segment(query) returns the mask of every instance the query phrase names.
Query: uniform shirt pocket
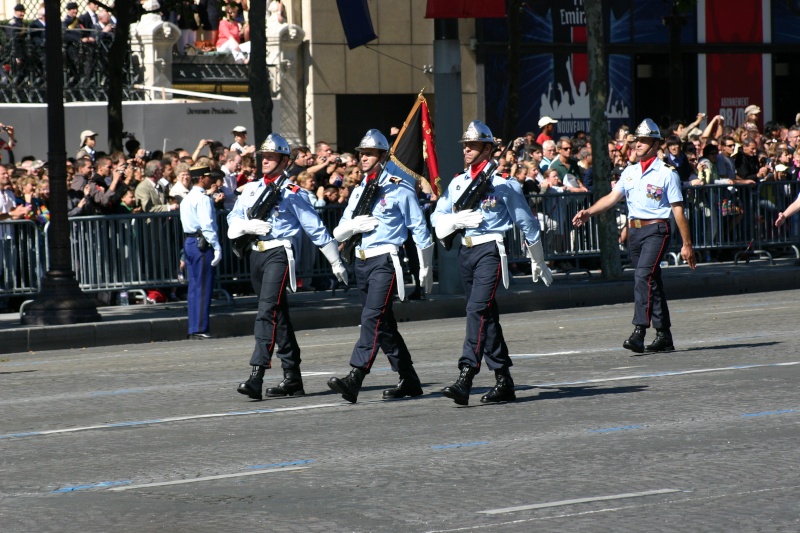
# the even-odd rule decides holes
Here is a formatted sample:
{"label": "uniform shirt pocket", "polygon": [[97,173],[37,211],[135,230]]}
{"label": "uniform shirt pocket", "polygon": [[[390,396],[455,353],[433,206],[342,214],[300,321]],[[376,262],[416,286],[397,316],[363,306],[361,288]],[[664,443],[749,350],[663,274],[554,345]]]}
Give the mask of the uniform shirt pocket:
{"label": "uniform shirt pocket", "polygon": [[652,176],[648,176],[644,184],[644,193],[647,205],[652,206],[658,206],[662,204],[662,201],[666,192],[666,181],[664,177],[654,174]]}

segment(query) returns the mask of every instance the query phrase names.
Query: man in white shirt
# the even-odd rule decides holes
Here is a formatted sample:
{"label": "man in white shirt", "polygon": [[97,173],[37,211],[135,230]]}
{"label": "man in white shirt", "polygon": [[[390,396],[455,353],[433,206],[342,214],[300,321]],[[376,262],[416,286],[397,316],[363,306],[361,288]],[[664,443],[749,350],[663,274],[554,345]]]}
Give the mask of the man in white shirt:
{"label": "man in white shirt", "polygon": [[224,174],[222,191],[225,195],[224,208],[230,212],[236,202],[237,196],[236,192],[238,175],[241,167],[241,162],[242,158],[235,150],[231,149],[227,155],[225,163],[221,165],[220,169]]}

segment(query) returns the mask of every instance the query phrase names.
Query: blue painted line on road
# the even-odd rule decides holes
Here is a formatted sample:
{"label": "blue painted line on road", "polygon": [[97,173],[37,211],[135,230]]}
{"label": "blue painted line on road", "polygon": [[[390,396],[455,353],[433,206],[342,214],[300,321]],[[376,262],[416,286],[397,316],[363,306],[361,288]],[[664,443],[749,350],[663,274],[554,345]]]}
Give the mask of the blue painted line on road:
{"label": "blue painted line on road", "polygon": [[755,413],[742,414],[741,417],[755,417],[775,415],[781,414],[794,413],[798,412],[798,410],[790,409],[786,409],[784,410],[767,411],[763,412]]}
{"label": "blue painted line on road", "polygon": [[119,389],[121,390],[107,391],[99,391],[91,393],[90,396],[101,396],[112,395],[125,394],[138,393],[145,392],[144,389]]}
{"label": "blue painted line on road", "polygon": [[276,468],[281,467],[301,465],[313,463],[316,461],[314,460],[296,460],[298,461],[293,461],[278,463],[246,466],[246,468],[251,469],[255,469]]}
{"label": "blue painted line on road", "polygon": [[433,449],[451,449],[456,448],[478,446],[491,444],[487,441],[477,441],[479,442],[461,443],[445,445],[437,445],[430,447]]}
{"label": "blue painted line on road", "polygon": [[83,490],[89,490],[97,488],[104,488],[123,485],[127,485],[133,482],[130,480],[122,480],[120,481],[110,481],[93,484],[82,485],[67,487],[63,487],[59,489],[51,491],[54,493],[65,493],[78,491]]}
{"label": "blue painted line on road", "polygon": [[606,433],[620,431],[640,429],[644,427],[640,425],[629,425],[627,426],[615,427],[595,429],[591,430],[587,430],[588,432],[593,433]]}
{"label": "blue painted line on road", "polygon": [[106,424],[105,427],[111,428],[118,427],[136,426],[143,425],[155,424],[164,422],[164,420],[156,419],[151,420],[133,421],[127,422],[123,422]]}
{"label": "blue painted line on road", "polygon": [[26,432],[22,433],[16,433],[12,434],[0,435],[0,439],[7,439],[17,437],[21,437],[34,436],[43,435],[43,433],[41,432]]}

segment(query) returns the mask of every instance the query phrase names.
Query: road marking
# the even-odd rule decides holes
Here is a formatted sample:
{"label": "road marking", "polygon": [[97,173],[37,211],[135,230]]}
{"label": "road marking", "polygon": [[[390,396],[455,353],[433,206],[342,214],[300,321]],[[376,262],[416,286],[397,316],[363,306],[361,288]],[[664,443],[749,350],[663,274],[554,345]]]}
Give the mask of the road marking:
{"label": "road marking", "polygon": [[259,465],[253,465],[246,467],[249,469],[259,469],[274,468],[290,466],[294,466],[313,463],[316,461],[314,460],[297,460],[299,461],[294,461],[279,463]]}
{"label": "road marking", "polygon": [[579,354],[584,352],[577,350],[572,351],[548,352],[542,353],[520,354],[511,354],[510,357],[515,358],[530,358],[551,356],[560,355],[566,355]]}
{"label": "road marking", "polygon": [[101,483],[82,485],[69,487],[65,487],[51,491],[54,493],[65,493],[77,491],[82,490],[88,490],[96,488],[103,488],[121,485],[131,484],[133,482],[130,480],[120,480],[122,481],[117,481],[99,482]]}
{"label": "road marking", "polygon": [[776,367],[791,366],[800,364],[800,362],[787,362],[783,363],[759,364],[712,368],[680,371],[669,371],[654,373],[633,375],[564,382],[557,382],[541,384],[535,384],[531,387],[553,387],[619,381],[637,379],[642,379],[695,374],[728,371],[733,370],[743,370],[757,368]]}
{"label": "road marking", "polygon": [[146,391],[143,389],[119,389],[121,390],[105,391],[97,391],[89,394],[92,396],[98,396],[115,395],[122,394],[141,393]]}
{"label": "road marking", "polygon": [[[25,437],[72,433],[83,431],[147,425],[151,425],[194,420],[220,418],[236,416],[281,413],[295,411],[302,411],[341,407],[352,407],[351,403],[341,402],[269,409],[257,409],[193,415],[156,419],[101,424],[79,427],[5,434],[0,434],[0,440]],[[755,364],[679,371],[668,371],[662,372],[572,381],[532,384],[529,388],[541,388],[602,383],[628,380],[656,378],[738,370],[746,370],[760,368],[781,367],[799,365],[799,361],[796,362]],[[367,400],[358,405],[386,404],[387,402],[379,400]]]}
{"label": "road marking", "polygon": [[167,486],[192,483],[231,478],[249,476],[267,474],[308,469],[310,467],[300,466],[277,468],[255,471],[244,472],[189,479],[161,482],[133,485],[121,486],[110,488],[109,491],[114,491],[118,492],[137,489],[155,487]]}
{"label": "road marking", "polygon": [[640,429],[644,426],[638,425],[631,425],[627,426],[615,427],[589,430],[586,430],[591,433],[606,433],[611,432],[629,430],[636,429]]}
{"label": "road marking", "polygon": [[436,445],[430,447],[433,449],[451,449],[456,448],[478,446],[491,444],[487,441],[479,441],[477,442],[463,443],[444,445]]}
{"label": "road marking", "polygon": [[704,313],[707,315],[730,314],[736,313],[740,313],[761,312],[766,310],[762,309],[754,308],[756,309],[747,309],[728,311],[715,311]]}
{"label": "road marking", "polygon": [[[593,497],[573,499],[520,506],[503,508],[477,512],[480,514],[485,514],[494,515],[527,510],[531,510],[572,505],[591,502],[633,498],[644,497],[653,495],[683,492],[682,490],[676,489],[660,489],[656,490],[631,493],[626,493],[613,495]],[[125,490],[123,488],[115,490]]]}
{"label": "road marking", "polygon": [[741,417],[753,417],[768,416],[780,414],[794,413],[799,411],[792,409],[786,409],[784,410],[768,411],[756,413],[742,414]]}

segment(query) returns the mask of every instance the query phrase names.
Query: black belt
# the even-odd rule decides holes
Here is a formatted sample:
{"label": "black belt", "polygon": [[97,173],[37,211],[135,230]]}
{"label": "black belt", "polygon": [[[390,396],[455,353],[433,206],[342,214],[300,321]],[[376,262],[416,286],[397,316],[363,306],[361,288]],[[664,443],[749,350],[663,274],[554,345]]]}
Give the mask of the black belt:
{"label": "black belt", "polygon": [[200,230],[197,231],[192,233],[184,233],[184,238],[194,237],[197,238],[202,236],[202,231]]}

